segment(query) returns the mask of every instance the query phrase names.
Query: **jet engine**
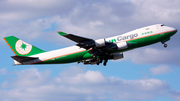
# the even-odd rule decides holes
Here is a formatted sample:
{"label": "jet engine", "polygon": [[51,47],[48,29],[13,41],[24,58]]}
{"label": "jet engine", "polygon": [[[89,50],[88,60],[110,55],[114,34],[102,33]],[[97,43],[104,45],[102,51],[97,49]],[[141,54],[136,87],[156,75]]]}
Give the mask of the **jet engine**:
{"label": "jet engine", "polygon": [[113,54],[112,57],[114,60],[122,59],[124,57],[123,54],[124,53],[116,53],[118,54]]}
{"label": "jet engine", "polygon": [[120,43],[116,43],[117,49],[119,50],[128,48],[128,46],[127,42],[118,42]]}
{"label": "jet engine", "polygon": [[86,64],[84,65],[91,64],[92,65],[100,63],[100,58],[99,60],[95,59],[91,59],[89,60],[83,60],[82,63]]}
{"label": "jet engine", "polygon": [[106,45],[105,39],[98,39],[96,40],[95,41],[95,46],[98,47],[102,47]]}
{"label": "jet engine", "polygon": [[123,53],[116,53],[118,54],[113,54],[111,55],[107,58],[97,58],[85,60],[83,60],[77,63],[83,62],[82,63],[86,64],[84,65],[90,64],[92,65],[97,64],[98,65],[103,62],[104,59],[104,64],[102,65],[106,66],[107,61],[110,59],[119,60],[117,59],[122,59],[123,57]]}

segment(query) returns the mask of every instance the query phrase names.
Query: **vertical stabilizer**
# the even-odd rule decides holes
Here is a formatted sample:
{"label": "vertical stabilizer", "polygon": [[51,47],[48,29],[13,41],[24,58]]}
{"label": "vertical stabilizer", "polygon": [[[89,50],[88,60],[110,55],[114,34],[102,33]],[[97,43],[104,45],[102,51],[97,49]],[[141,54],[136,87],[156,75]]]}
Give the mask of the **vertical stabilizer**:
{"label": "vertical stabilizer", "polygon": [[20,56],[29,56],[45,52],[45,51],[42,50],[36,47],[21,40],[13,36],[7,36],[9,37],[4,37],[4,39],[9,46],[11,48],[15,55]]}

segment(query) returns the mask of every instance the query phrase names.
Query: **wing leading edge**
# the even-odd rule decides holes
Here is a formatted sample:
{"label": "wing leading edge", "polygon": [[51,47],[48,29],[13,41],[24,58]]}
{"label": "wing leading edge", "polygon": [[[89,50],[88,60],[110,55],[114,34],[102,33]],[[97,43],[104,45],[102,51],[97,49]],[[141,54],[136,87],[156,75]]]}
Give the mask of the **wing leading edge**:
{"label": "wing leading edge", "polygon": [[62,36],[67,38],[75,42],[79,43],[87,41],[92,41],[92,39],[87,38],[75,35],[71,34],[63,33],[65,32],[58,31],[58,33]]}
{"label": "wing leading edge", "polygon": [[[95,40],[79,36],[71,34],[69,34],[62,32],[58,31],[58,35],[59,33],[60,35],[69,39],[75,42],[77,42],[77,44],[75,44],[81,48],[85,48],[93,57],[93,59],[89,60],[82,60],[81,62],[85,64],[93,64],[95,63],[99,65],[100,62],[101,64],[104,59],[104,64],[105,66],[108,61],[108,59],[112,59],[112,57],[114,57],[110,52],[113,50],[119,49],[118,48],[117,44],[116,44],[112,42],[108,42],[104,40],[106,39],[99,39]],[[121,55],[123,54],[117,56],[119,56],[118,58],[124,57]]]}
{"label": "wing leading edge", "polygon": [[69,39],[77,43],[76,45],[80,47],[85,48],[87,50],[91,48],[92,48],[93,44],[94,44],[94,40],[92,39],[87,38],[79,36],[73,34],[69,34],[59,31],[58,30],[58,34],[59,34],[64,37]]}

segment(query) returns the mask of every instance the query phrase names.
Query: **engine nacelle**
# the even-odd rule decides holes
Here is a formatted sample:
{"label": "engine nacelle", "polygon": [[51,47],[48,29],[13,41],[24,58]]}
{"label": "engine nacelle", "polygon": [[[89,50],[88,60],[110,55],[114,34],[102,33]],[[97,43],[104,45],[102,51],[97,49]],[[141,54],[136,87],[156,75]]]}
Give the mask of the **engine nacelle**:
{"label": "engine nacelle", "polygon": [[89,60],[85,60],[81,62],[85,64],[85,65],[89,64],[93,65],[101,62],[100,61],[100,60],[95,59],[91,59]]}
{"label": "engine nacelle", "polygon": [[96,40],[95,41],[95,46],[97,47],[101,47],[105,46],[106,42],[105,43],[105,39],[98,39]]}
{"label": "engine nacelle", "polygon": [[112,55],[114,60],[122,59],[124,57],[123,54],[124,53],[117,53],[119,54],[114,54]]}
{"label": "engine nacelle", "polygon": [[120,43],[116,43],[118,50],[124,49],[128,48],[128,46],[127,42],[118,42]]}

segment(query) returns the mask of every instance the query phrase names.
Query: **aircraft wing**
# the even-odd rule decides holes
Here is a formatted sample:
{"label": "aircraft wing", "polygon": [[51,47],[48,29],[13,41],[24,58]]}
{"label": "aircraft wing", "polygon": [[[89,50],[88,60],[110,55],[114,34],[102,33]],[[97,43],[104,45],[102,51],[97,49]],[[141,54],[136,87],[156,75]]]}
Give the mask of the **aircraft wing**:
{"label": "aircraft wing", "polygon": [[94,40],[92,39],[87,38],[75,35],[71,34],[63,33],[65,32],[58,31],[58,35],[59,33],[60,35],[69,39],[77,43],[76,45],[83,48],[87,49],[91,48],[93,47],[91,47],[94,42]]}
{"label": "aircraft wing", "polygon": [[58,31],[58,33],[62,36],[67,38],[78,43],[80,43],[86,41],[91,41],[92,39],[87,38],[75,35],[71,34],[63,33],[65,32]]}
{"label": "aircraft wing", "polygon": [[60,35],[69,39],[75,42],[77,42],[77,43],[76,45],[80,47],[85,48],[86,50],[90,49],[88,52],[94,57],[95,57],[99,56],[103,54],[105,55],[109,55],[110,50],[112,50],[114,46],[115,48],[116,46],[114,43],[110,42],[106,42],[105,39],[101,39],[95,40],[79,36],[71,34],[69,34],[62,32],[58,31],[58,35],[59,33]]}

